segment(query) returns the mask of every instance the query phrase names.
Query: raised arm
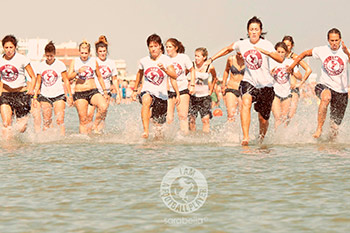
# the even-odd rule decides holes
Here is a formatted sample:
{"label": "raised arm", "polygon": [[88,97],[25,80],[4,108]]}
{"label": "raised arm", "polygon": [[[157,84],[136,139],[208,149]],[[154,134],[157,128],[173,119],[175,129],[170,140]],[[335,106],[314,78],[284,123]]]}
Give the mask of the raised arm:
{"label": "raised arm", "polygon": [[308,50],[307,50],[303,52],[298,56],[294,59],[294,61],[288,69],[288,73],[289,72],[291,73],[294,68],[298,63],[299,65],[299,62],[307,56],[312,56],[312,49]]}
{"label": "raised arm", "polygon": [[234,43],[233,43],[230,45],[225,47],[218,52],[213,56],[207,60],[204,64],[205,66],[209,65],[215,60],[232,52],[234,49],[233,50]]}
{"label": "raised arm", "polygon": [[270,52],[265,50],[261,48],[256,47],[254,48],[267,56],[271,57],[273,59],[277,62],[282,63],[283,61],[283,59],[277,52],[273,51],[275,52]]}
{"label": "raised arm", "polygon": [[342,43],[342,48],[344,52],[348,57],[348,62],[350,62],[350,54],[343,40]]}
{"label": "raised arm", "polygon": [[[305,71],[303,78],[302,76],[301,82],[297,84],[297,87],[299,87],[305,83],[305,82],[308,78],[312,72],[312,69],[310,67],[305,61],[301,60],[299,63],[299,64]],[[296,54],[295,59],[297,56]],[[294,55],[293,58],[294,60]]]}

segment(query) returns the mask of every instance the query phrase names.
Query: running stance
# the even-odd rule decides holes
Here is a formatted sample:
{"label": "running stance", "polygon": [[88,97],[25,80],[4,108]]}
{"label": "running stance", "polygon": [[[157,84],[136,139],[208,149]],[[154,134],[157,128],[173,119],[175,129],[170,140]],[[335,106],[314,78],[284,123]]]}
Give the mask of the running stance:
{"label": "running stance", "polygon": [[322,129],[326,118],[328,105],[330,104],[331,137],[334,138],[338,132],[338,128],[342,121],[344,116],[348,101],[348,94],[349,82],[347,72],[348,63],[350,54],[344,43],[341,44],[341,33],[338,29],[334,28],[328,31],[327,37],[329,45],[317,47],[305,51],[298,56],[288,70],[290,72],[305,56],[312,56],[317,59],[320,59],[322,63],[320,82],[315,87],[315,92],[321,101],[318,110],[318,122],[316,131],[313,135],[314,138],[319,138],[322,133]]}
{"label": "running stance", "polygon": [[[40,63],[37,72],[37,77],[36,94],[40,89],[40,94],[37,98],[40,104],[42,110],[43,118],[43,130],[45,130],[52,127],[52,108],[54,111],[57,125],[59,126],[61,135],[65,135],[64,117],[65,113],[65,104],[66,98],[68,101],[68,105],[71,106],[73,105],[73,98],[67,74],[66,67],[63,62],[60,61],[55,58],[56,50],[55,46],[51,40],[45,47],[45,54],[46,60]],[[68,90],[67,91],[66,95],[64,90]],[[36,99],[36,95],[34,95],[34,99]]]}
{"label": "running stance", "polygon": [[[96,119],[94,123],[95,130],[101,121],[105,119],[106,114],[107,110],[107,104],[106,100],[108,95],[103,79],[100,73],[97,61],[94,58],[90,57],[90,44],[84,40],[79,46],[80,57],[73,60],[70,66],[68,74],[69,79],[73,79],[77,76],[75,87],[75,92],[73,96],[78,114],[79,118],[79,132],[82,134],[86,134],[90,133],[92,127],[89,121],[88,116],[88,104],[93,105],[97,107],[98,111],[96,115]],[[103,97],[99,92],[96,87],[95,81],[96,75],[103,89]]]}
{"label": "running stance", "polygon": [[[17,122],[16,123],[18,128],[21,133],[25,131],[27,127],[28,115],[31,109],[31,96],[33,95],[36,82],[36,77],[31,66],[28,58],[16,52],[17,44],[17,39],[12,35],[7,35],[2,40],[2,44],[5,54],[0,59],[0,72],[2,83],[0,102],[1,107],[1,115],[3,123],[3,136],[6,140],[10,138],[10,131],[12,123],[12,115],[15,114]],[[25,72],[26,70],[31,78],[31,85],[27,89],[26,83]]]}
{"label": "running stance", "polygon": [[[217,80],[216,73],[214,66],[210,65],[204,65],[208,57],[208,52],[206,48],[197,48],[195,51],[195,64],[194,62],[196,80],[195,81],[195,94],[190,96],[189,117],[189,126],[191,131],[196,131],[196,120],[199,111],[202,120],[203,126],[202,131],[206,133],[210,133],[210,119],[212,118],[211,105],[211,98],[210,96],[212,93]],[[209,78],[210,74],[212,77],[212,84],[209,90]]]}
{"label": "running stance", "polygon": [[[286,72],[289,65],[293,63],[294,60],[286,57],[288,49],[284,42],[279,42],[275,45],[275,49],[279,55],[283,58],[283,63],[279,63],[272,61],[270,65],[272,75],[274,79],[273,88],[274,86],[275,96],[272,105],[272,111],[274,116],[275,122],[275,129],[283,123],[287,123],[288,118],[288,114],[290,110],[291,100],[292,95],[291,94],[291,87],[293,87],[297,84],[294,76]],[[266,54],[266,51],[260,50],[262,53]],[[297,70],[293,72],[294,74],[300,72]]]}
{"label": "running stance", "polygon": [[[207,61],[208,65],[216,59],[229,53],[235,50],[243,55],[244,61],[245,61],[246,71],[239,87],[242,98],[241,121],[243,136],[242,145],[248,145],[249,141],[249,130],[251,118],[251,106],[253,102],[256,102],[254,108],[258,113],[259,123],[259,139],[261,143],[268,129],[271,108],[274,97],[273,83],[273,79],[270,74],[269,65],[269,57],[281,63],[283,60],[274,50],[273,45],[269,41],[262,39],[262,32],[263,26],[261,20],[254,16],[248,21],[247,26],[248,34],[249,38],[241,41],[235,42],[221,50]],[[262,48],[268,52],[268,55],[263,54],[255,48],[257,47]]]}
{"label": "running stance", "polygon": [[176,104],[179,104],[180,98],[180,93],[179,93],[176,81],[177,75],[171,60],[168,56],[163,55],[164,49],[161,39],[158,35],[152,34],[147,39],[147,44],[149,51],[149,55],[141,59],[139,63],[139,69],[136,76],[135,87],[132,96],[134,102],[136,99],[139,84],[144,76],[143,84],[139,98],[140,103],[142,104],[141,113],[142,122],[144,131],[142,135],[143,138],[149,138],[149,124],[151,118],[157,127],[157,135],[160,131],[160,126],[166,122],[167,108],[167,103],[168,95],[167,90],[168,76],[170,77],[170,81],[176,93]]}
{"label": "running stance", "polygon": [[[116,103],[120,105],[121,99],[121,94],[119,88],[119,84],[117,76],[117,71],[115,63],[107,57],[108,51],[108,43],[106,37],[102,35],[98,38],[100,39],[95,43],[95,47],[97,56],[97,61],[99,66],[99,70],[104,81],[106,89],[108,93],[107,100],[107,108],[109,107],[110,97],[112,96],[111,89],[114,89],[116,94],[117,94],[116,99]],[[89,122],[92,122],[95,110],[95,106],[89,104],[88,109],[88,118]],[[93,124],[98,126],[95,130],[96,132],[100,132],[104,129],[105,119],[98,124],[97,123]],[[103,89],[100,84],[98,79],[94,79],[99,92],[102,94],[104,93]],[[111,84],[112,81],[112,86]]]}
{"label": "running stance", "polygon": [[[297,109],[298,103],[300,96],[300,88],[304,83],[310,75],[312,72],[311,68],[309,66],[306,62],[302,60],[299,64],[305,71],[303,78],[302,78],[300,83],[296,83],[295,87],[292,88],[291,91],[292,96],[291,101],[291,105],[290,110],[288,114],[288,119],[286,123],[288,124],[295,114]],[[294,61],[298,55],[293,52],[294,42],[293,37],[291,36],[284,36],[282,40],[287,46],[288,49],[287,54],[287,58],[292,58]],[[295,75],[295,78],[299,79],[298,75]]]}
{"label": "running stance", "polygon": [[241,101],[239,87],[240,83],[243,78],[245,71],[245,67],[243,58],[240,52],[235,55],[231,56],[227,59],[226,67],[223,76],[222,93],[223,93],[227,111],[228,121],[233,122],[235,118],[237,107],[240,111],[241,107]]}
{"label": "running stance", "polygon": [[[188,134],[189,127],[188,120],[188,112],[189,108],[190,94],[194,94],[195,80],[195,73],[192,62],[188,56],[185,53],[184,55],[185,49],[181,42],[174,38],[169,38],[166,43],[166,49],[167,53],[171,59],[173,65],[175,69],[177,76],[176,81],[179,89],[180,97],[180,104],[177,105],[177,111],[180,125],[180,129],[185,135]],[[168,99],[167,122],[169,124],[173,123],[174,117],[174,112],[176,100],[176,94],[174,88],[169,84]],[[187,79],[186,75],[189,71],[191,74],[190,85]]]}

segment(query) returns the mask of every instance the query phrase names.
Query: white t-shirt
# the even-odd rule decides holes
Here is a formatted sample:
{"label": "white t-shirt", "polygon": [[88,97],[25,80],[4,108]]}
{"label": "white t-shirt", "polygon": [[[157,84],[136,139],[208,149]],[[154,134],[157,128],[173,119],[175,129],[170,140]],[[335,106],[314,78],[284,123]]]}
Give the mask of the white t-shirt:
{"label": "white t-shirt", "polygon": [[210,74],[208,68],[208,72],[200,72],[196,70],[195,73],[196,78],[195,81],[195,92],[194,96],[197,97],[201,97],[208,96],[209,94],[209,85],[208,85]]}
{"label": "white t-shirt", "polygon": [[[175,69],[177,75],[177,79],[176,79],[179,91],[180,91],[184,90],[188,88],[188,81],[186,75],[186,70],[190,70],[193,66],[193,65],[189,57],[185,54],[180,54],[180,53],[175,57],[171,58],[172,63]],[[170,83],[169,84],[169,88],[171,92],[175,92],[175,91]]]}
{"label": "white t-shirt", "polygon": [[166,100],[168,99],[167,88],[168,77],[166,73],[159,68],[157,64],[162,63],[164,67],[168,67],[168,66],[172,65],[172,63],[169,57],[162,54],[156,61],[152,60],[149,56],[145,57],[140,60],[138,68],[141,70],[144,70],[144,79],[143,86],[141,92],[146,91],[161,99]]}
{"label": "white t-shirt", "polygon": [[343,52],[342,47],[335,51],[331,49],[328,45],[313,48],[312,53],[313,57],[321,60],[322,64],[320,80],[320,83],[332,89],[337,92],[346,93],[348,89],[349,82],[347,72],[348,56]]}
{"label": "white t-shirt", "polygon": [[64,90],[62,77],[62,73],[66,71],[66,67],[63,62],[62,62],[57,59],[55,59],[55,61],[50,65],[46,63],[46,61],[41,62],[36,73],[41,75],[42,79],[41,80],[41,85],[40,94],[44,96],[44,97],[53,98],[61,95],[64,94]]}
{"label": "white t-shirt", "polygon": [[2,82],[7,85],[11,88],[17,88],[21,87],[26,86],[25,68],[29,63],[30,65],[30,60],[23,55],[16,52],[14,56],[13,56],[11,60],[6,60],[3,55],[0,59],[0,73]]}
{"label": "white t-shirt", "polygon": [[[283,62],[284,63],[279,63],[275,61],[271,61],[271,72],[274,68],[274,76],[273,74],[274,82],[273,86],[274,88],[275,94],[280,97],[284,98],[291,94],[290,74],[286,72],[287,68],[287,66],[290,66],[294,61],[294,60],[290,58],[286,58]],[[297,73],[298,69],[296,66],[293,70],[293,71]]]}
{"label": "white t-shirt", "polygon": [[244,75],[243,80],[248,82],[257,88],[268,87],[273,87],[273,79],[270,74],[269,63],[269,57],[260,52],[253,47],[261,48],[269,52],[275,51],[272,43],[268,41],[263,39],[259,39],[259,40],[256,44],[252,44],[249,38],[247,39],[236,42],[233,46],[233,49],[241,53],[244,59],[246,69]]}
{"label": "white t-shirt", "polygon": [[[104,61],[103,61],[98,58],[96,58],[96,59],[98,63],[100,72],[102,77],[104,81],[107,92],[110,92],[111,82],[113,76],[117,76],[117,71],[116,66],[113,60],[108,59],[108,58]],[[96,77],[95,82],[99,92],[102,94],[103,94],[103,89],[100,84],[97,78]]]}
{"label": "white t-shirt", "polygon": [[[77,74],[78,78],[83,80],[90,79],[97,79],[95,72],[96,70],[96,59],[93,57],[89,57],[87,61],[83,61],[79,58],[75,58],[74,70]],[[79,69],[81,68],[84,67],[86,68],[84,72],[80,73],[79,74]]]}

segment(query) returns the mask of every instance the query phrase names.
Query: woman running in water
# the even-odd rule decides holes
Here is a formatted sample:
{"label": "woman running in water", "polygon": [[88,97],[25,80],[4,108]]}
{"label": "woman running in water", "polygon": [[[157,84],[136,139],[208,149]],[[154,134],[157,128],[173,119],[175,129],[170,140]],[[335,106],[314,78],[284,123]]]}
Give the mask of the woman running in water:
{"label": "woman running in water", "polygon": [[[15,114],[17,122],[16,123],[18,128],[21,133],[25,131],[27,127],[28,115],[31,109],[31,97],[34,93],[34,89],[36,84],[36,77],[31,66],[28,58],[16,52],[17,44],[17,39],[12,35],[7,35],[2,39],[2,43],[4,54],[0,59],[0,72],[2,83],[0,102],[1,115],[3,123],[3,135],[6,140],[10,137],[10,131],[12,123],[12,115]],[[31,86],[27,87],[26,84],[25,72],[26,70],[31,79]]]}
{"label": "woman running in water", "polygon": [[[119,88],[119,82],[117,76],[117,70],[114,61],[107,58],[108,50],[108,43],[106,37],[102,35],[98,38],[100,39],[95,43],[95,47],[97,56],[96,60],[97,60],[99,66],[99,70],[104,81],[107,92],[108,92],[107,107],[108,108],[110,100],[111,95],[111,88],[115,89],[117,94],[116,99],[116,103],[120,105],[121,99],[121,94]],[[88,111],[88,117],[90,122],[92,122],[95,110],[95,106],[89,104]],[[97,132],[101,132],[104,127],[105,118],[98,125],[95,121],[94,125],[98,126],[94,130]],[[100,84],[98,79],[94,79],[99,92],[102,94],[104,93],[103,89]],[[110,84],[112,80],[112,85]]]}
{"label": "woman running in water", "polygon": [[[95,58],[90,57],[90,44],[84,40],[79,46],[80,57],[74,59],[70,65],[68,75],[69,79],[73,79],[77,77],[75,88],[75,92],[73,96],[79,117],[79,132],[82,134],[87,134],[91,132],[91,126],[88,117],[88,106],[89,104],[97,107],[98,110],[94,124],[94,128],[96,129],[100,122],[105,119],[106,114],[108,105],[107,104],[108,92],[102,77],[99,70],[98,64]],[[103,89],[103,95],[101,95],[97,89],[95,82],[96,74],[99,82]]]}
{"label": "woman running in water", "polygon": [[341,33],[337,28],[333,28],[327,32],[328,45],[312,48],[314,49],[307,50],[300,54],[289,68],[289,73],[305,56],[312,56],[317,59],[320,59],[322,63],[320,82],[315,87],[315,92],[317,96],[321,101],[318,110],[318,121],[317,128],[313,136],[315,138],[319,138],[322,133],[322,129],[326,118],[328,105],[330,104],[331,137],[332,139],[337,135],[339,126],[343,119],[348,101],[348,93],[349,83],[347,71],[350,54],[344,43],[341,39]]}
{"label": "woman running in water", "polygon": [[[261,143],[265,136],[268,128],[271,109],[274,97],[273,84],[273,79],[270,74],[269,65],[269,57],[281,63],[283,60],[274,49],[273,45],[268,41],[262,38],[263,23],[255,16],[247,22],[247,29],[249,38],[241,41],[235,42],[224,48],[208,60],[208,65],[216,59],[229,53],[235,50],[243,55],[244,61],[245,61],[246,71],[239,87],[242,98],[241,121],[243,136],[242,145],[248,145],[249,141],[249,130],[251,118],[251,107],[252,103],[256,102],[254,108],[258,112],[259,124],[259,140]],[[268,52],[268,55],[263,54],[255,48],[257,47],[262,48]]]}
{"label": "woman running in water", "polygon": [[[237,106],[240,110],[241,106],[241,101],[239,87],[240,83],[243,78],[245,70],[244,60],[241,53],[236,53],[236,55],[230,56],[227,60],[226,67],[223,76],[222,92],[224,96],[227,110],[228,120],[230,122],[234,122],[237,108]],[[231,77],[228,79],[229,75]]]}
{"label": "woman running in water", "polygon": [[[290,121],[292,117],[293,118],[296,112],[300,95],[300,88],[302,84],[303,83],[297,83],[291,90],[292,97],[291,100],[291,105],[290,110],[288,114],[287,125]],[[288,49],[287,54],[287,58],[291,58],[294,60],[298,55],[293,52],[294,42],[293,37],[291,36],[284,36],[282,40],[287,46]],[[300,61],[300,65],[305,71],[305,73],[302,79],[303,80],[307,80],[307,78],[311,75],[312,71],[308,64],[304,61]],[[298,76],[294,76],[298,79],[299,79]]]}
{"label": "woman running in water", "polygon": [[[65,102],[67,99],[69,107],[73,105],[73,98],[65,64],[55,58],[56,50],[55,46],[51,40],[45,47],[45,54],[46,60],[40,63],[37,72],[37,80],[38,84],[36,87],[36,94],[40,89],[40,95],[38,96],[38,100],[40,103],[42,111],[44,125],[43,130],[45,130],[52,127],[52,110],[53,108],[57,124],[60,128],[61,135],[65,135],[64,117],[65,113]],[[66,90],[66,94],[64,90]]]}
{"label": "woman running in water", "polygon": [[[202,131],[206,133],[210,133],[210,119],[212,118],[211,105],[211,98],[210,96],[212,93],[217,80],[216,72],[214,66],[204,64],[208,57],[208,52],[206,48],[201,47],[195,50],[195,64],[194,62],[196,80],[195,81],[195,94],[190,97],[189,118],[189,126],[191,131],[196,131],[196,120],[199,111],[202,120],[203,126]],[[209,90],[209,78],[210,74],[212,77],[212,84]]]}
{"label": "woman running in water", "polygon": [[[275,129],[280,125],[287,122],[288,114],[290,110],[291,100],[292,95],[291,94],[291,87],[295,87],[296,83],[295,77],[286,72],[288,66],[292,64],[294,60],[286,57],[288,49],[284,42],[279,42],[275,45],[275,49],[279,55],[283,58],[283,62],[279,63],[272,61],[270,65],[272,75],[274,79],[273,88],[274,86],[275,96],[272,105],[272,110],[275,120]],[[263,50],[258,48],[262,53],[266,54],[267,52]],[[293,71],[294,74],[300,71]]]}
{"label": "woman running in water", "polygon": [[[189,107],[190,95],[194,93],[195,81],[195,73],[192,62],[188,56],[185,53],[184,55],[185,49],[181,42],[174,38],[169,38],[166,43],[166,49],[167,53],[171,59],[173,65],[175,69],[177,76],[176,81],[179,89],[180,97],[180,104],[177,105],[177,109],[179,120],[180,125],[180,129],[185,135],[188,134],[189,127],[188,122],[188,111]],[[169,124],[173,122],[174,118],[174,112],[176,100],[176,94],[174,88],[169,84],[168,99],[167,122]],[[188,81],[186,75],[189,71],[191,75],[190,84]]]}
{"label": "woman running in water", "polygon": [[163,55],[164,49],[161,39],[157,34],[152,34],[147,39],[147,44],[149,51],[149,55],[141,59],[139,63],[139,69],[136,76],[135,87],[132,96],[134,102],[136,99],[139,84],[144,76],[143,84],[139,98],[142,105],[141,111],[141,115],[144,131],[142,135],[143,138],[149,138],[149,124],[151,118],[156,125],[158,134],[160,130],[160,126],[166,122],[167,108],[167,101],[168,97],[167,88],[168,77],[170,77],[170,81],[176,93],[176,104],[180,104],[180,95],[176,81],[177,75],[171,60],[168,56]]}

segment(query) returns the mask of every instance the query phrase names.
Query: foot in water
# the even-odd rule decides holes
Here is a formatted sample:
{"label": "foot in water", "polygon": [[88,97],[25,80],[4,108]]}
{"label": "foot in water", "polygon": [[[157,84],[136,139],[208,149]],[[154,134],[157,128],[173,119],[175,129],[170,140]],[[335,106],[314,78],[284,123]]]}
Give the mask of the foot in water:
{"label": "foot in water", "polygon": [[149,133],[148,132],[144,132],[141,137],[145,139],[147,139],[149,137]]}
{"label": "foot in water", "polygon": [[248,146],[249,142],[249,139],[243,139],[241,143],[242,146]]}
{"label": "foot in water", "polygon": [[322,129],[317,129],[316,131],[312,136],[315,138],[319,138],[320,137],[322,133]]}

